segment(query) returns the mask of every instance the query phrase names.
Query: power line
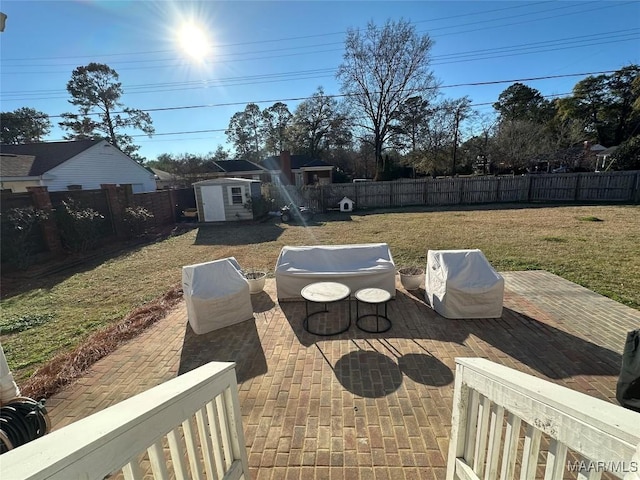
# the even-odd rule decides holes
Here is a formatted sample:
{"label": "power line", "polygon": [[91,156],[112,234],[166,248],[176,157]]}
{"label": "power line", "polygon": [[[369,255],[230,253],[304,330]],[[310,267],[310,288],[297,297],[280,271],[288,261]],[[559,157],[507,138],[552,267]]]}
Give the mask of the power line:
{"label": "power line", "polygon": [[[221,128],[217,129],[211,129],[188,131],[154,133],[153,136],[162,136],[185,135],[189,134],[212,133],[221,133],[226,132],[227,128]],[[496,102],[484,102],[480,103],[470,104],[469,107],[492,106]],[[543,98],[549,98],[560,97],[571,94],[570,92],[566,93],[543,95]],[[149,136],[145,134],[135,134],[130,136],[133,138],[149,138]],[[149,139],[149,141],[174,141],[172,140],[159,140]],[[200,140],[205,140],[209,137],[201,137]],[[187,140],[194,140],[192,137]],[[53,141],[62,141],[60,140],[50,140]]]}
{"label": "power line", "polygon": [[[313,96],[307,96],[303,97],[298,97],[234,102],[167,107],[161,107],[142,109],[139,110],[146,112],[151,112],[170,111],[192,109],[222,107],[253,104],[260,104],[267,103],[304,101],[313,98]],[[461,87],[482,86],[498,84],[552,79],[604,74],[613,73],[617,70],[608,70],[606,71],[589,72],[533,77],[477,82],[464,83],[458,84],[444,85],[437,87],[431,89],[442,88],[454,88]],[[351,94],[333,94],[327,95],[323,95],[328,98],[341,98],[351,96]],[[63,115],[52,115],[48,118],[61,118]],[[87,115],[101,115],[98,113],[91,113]],[[123,112],[111,112],[114,114],[125,113]]]}
{"label": "power line", "polygon": [[[262,57],[238,58],[214,63],[223,64],[232,61],[252,61],[322,53],[341,51],[341,49],[334,49],[332,50],[320,50],[286,54],[282,55],[274,55]],[[559,17],[557,16],[549,16],[547,17],[529,19],[522,22],[511,23],[494,26],[487,26],[480,29],[453,32],[441,35],[455,35],[477,31],[534,22]],[[532,13],[526,13],[502,18],[486,20],[464,24],[461,26],[480,24],[486,25],[489,22],[493,22],[506,19],[526,16],[530,17]],[[633,4],[635,2],[628,2],[620,4],[608,4],[594,8],[568,13],[571,15],[623,5]],[[135,70],[144,70],[162,68],[167,68],[168,65],[157,65],[155,66],[124,68],[119,68],[120,71]],[[268,50],[260,51],[263,52],[278,51],[305,48],[336,44],[341,42],[334,43],[315,45],[300,47],[289,47],[284,49]],[[66,71],[50,72],[6,72],[5,70],[4,74],[35,74],[58,73],[67,73]],[[575,5],[570,5],[553,8],[540,12],[535,12],[535,14],[550,11],[562,10],[575,7]],[[123,61],[118,63],[135,63],[154,62],[165,61],[163,60],[133,60],[131,61]],[[258,52],[240,52],[226,55],[253,55]],[[462,25],[453,25],[455,26],[441,27],[434,30],[439,30],[459,27]],[[20,68],[33,67],[29,65],[21,65]],[[486,12],[476,12],[473,15],[485,13]],[[411,22],[413,23],[422,23],[427,21]],[[460,16],[472,15],[473,14],[464,14]],[[589,2],[592,3],[598,4],[601,2]],[[68,64],[68,66],[73,66],[76,64]],[[4,60],[5,65],[8,60]],[[61,66],[58,64],[52,66]],[[451,18],[459,17],[458,15]]]}
{"label": "power line", "polygon": [[[169,49],[161,50],[139,52],[117,53],[107,53],[90,55],[72,56],[46,57],[16,58],[3,59],[3,62],[34,60],[57,60],[70,59],[93,58],[97,56],[106,57],[137,55],[144,55],[144,56],[161,53],[171,53],[175,51]],[[209,45],[210,47],[223,48],[252,45],[262,45],[266,43],[274,43],[278,42],[300,40],[347,34],[347,31],[325,33],[301,36],[287,37],[276,39],[259,40],[255,41],[230,43],[218,45]],[[549,1],[536,2],[495,9],[456,15],[412,22],[414,24],[433,22],[448,20],[470,16],[487,14],[502,11],[521,8],[550,3],[554,3]]]}
{"label": "power line", "polygon": [[[615,40],[616,37],[627,37],[635,32],[640,32],[640,28],[621,31],[602,32],[595,34],[528,43],[492,49],[482,49],[436,56],[432,57],[432,61],[442,58],[458,58],[462,60],[436,62],[431,64],[436,65],[465,62],[471,60],[481,60],[526,54],[538,53],[591,46],[631,40],[640,38],[637,34],[633,37]],[[198,89],[258,84],[332,77],[336,69],[330,68],[306,70],[268,74],[202,80],[183,82],[164,82],[152,84],[143,84],[126,87],[126,93],[130,95],[135,94]],[[58,90],[36,90],[27,92],[13,91],[0,93],[0,97],[7,101],[58,99],[68,98],[65,96],[54,96],[36,97],[44,94],[58,92]],[[583,44],[576,46],[568,46],[573,43],[577,43],[581,39],[590,39],[594,37],[607,37],[607,41]],[[560,48],[551,48],[526,52],[526,50],[544,44],[551,45],[565,45]],[[30,98],[17,98],[26,95]],[[501,55],[491,55],[495,52]]]}

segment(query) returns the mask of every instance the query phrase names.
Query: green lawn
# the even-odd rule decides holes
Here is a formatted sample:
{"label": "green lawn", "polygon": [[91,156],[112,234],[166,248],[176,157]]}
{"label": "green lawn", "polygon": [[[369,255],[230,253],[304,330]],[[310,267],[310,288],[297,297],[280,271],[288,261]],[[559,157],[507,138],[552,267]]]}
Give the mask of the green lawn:
{"label": "green lawn", "polygon": [[480,248],[499,271],[535,269],[544,269],[635,308],[640,308],[640,206],[566,206],[550,207],[512,205],[496,207],[422,209],[412,208],[401,211],[377,211],[350,215],[337,213],[318,216],[311,227],[281,224],[272,218],[259,224],[231,224],[194,229],[153,244],[135,248],[42,278],[22,279],[3,277],[2,317],[0,321],[0,338],[11,368],[19,383],[58,353],[71,350],[96,331],[121,320],[128,312],[160,296],[180,282],[183,265],[234,255],[243,267],[273,270],[280,248],[287,245],[388,242],[397,267],[425,263],[427,249]]}

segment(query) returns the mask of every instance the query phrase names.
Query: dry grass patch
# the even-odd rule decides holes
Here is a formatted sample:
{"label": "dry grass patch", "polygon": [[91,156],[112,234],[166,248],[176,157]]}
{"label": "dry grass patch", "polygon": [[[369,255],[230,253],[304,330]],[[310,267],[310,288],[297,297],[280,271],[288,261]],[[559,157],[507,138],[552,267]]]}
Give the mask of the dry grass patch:
{"label": "dry grass patch", "polygon": [[[2,300],[3,318],[47,319],[44,323],[31,325],[23,331],[0,333],[0,338],[16,378],[21,385],[38,369],[58,355],[65,355],[82,345],[95,333],[117,324],[133,310],[144,307],[173,289],[181,280],[181,266],[235,255],[242,268],[273,272],[277,257],[283,245],[335,244],[388,242],[397,266],[425,264],[427,249],[480,248],[498,271],[544,269],[635,308],[640,308],[640,206],[564,206],[552,207],[513,205],[482,207],[429,209],[409,208],[401,212],[384,211],[348,214],[318,215],[311,226],[280,224],[274,219],[258,224],[229,224],[203,227],[105,259],[90,262],[80,268],[45,277],[18,281]],[[601,222],[581,220],[588,217],[599,218]]]}

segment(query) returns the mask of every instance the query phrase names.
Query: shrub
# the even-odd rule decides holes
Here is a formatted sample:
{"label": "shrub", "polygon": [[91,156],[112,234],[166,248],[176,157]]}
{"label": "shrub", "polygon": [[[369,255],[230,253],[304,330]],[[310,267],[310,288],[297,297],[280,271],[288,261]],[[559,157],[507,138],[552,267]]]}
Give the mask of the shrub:
{"label": "shrub", "polygon": [[616,168],[623,170],[629,170],[640,169],[640,135],[636,135],[621,144],[614,154],[617,164]]}
{"label": "shrub", "polygon": [[130,237],[138,237],[147,234],[150,221],[155,215],[142,206],[137,206],[135,207],[128,207],[125,209],[123,221],[128,228]]}
{"label": "shrub", "polygon": [[34,228],[42,221],[48,219],[48,214],[41,210],[36,209],[32,207],[21,207],[8,210],[7,215],[7,227],[4,231],[3,242],[6,258],[18,268],[23,269],[27,268],[30,264],[35,244],[33,233]]}
{"label": "shrub", "polygon": [[104,220],[104,216],[95,210],[89,207],[83,207],[79,203],[72,199],[68,199],[62,202],[61,207],[56,209],[56,217],[62,240],[64,246],[74,252],[84,252],[95,247],[100,236],[100,231],[101,225]]}
{"label": "shrub", "polygon": [[0,333],[3,334],[18,333],[48,322],[54,318],[54,314],[50,313],[39,314],[33,313],[27,313],[20,316],[16,316],[14,315],[0,319]]}

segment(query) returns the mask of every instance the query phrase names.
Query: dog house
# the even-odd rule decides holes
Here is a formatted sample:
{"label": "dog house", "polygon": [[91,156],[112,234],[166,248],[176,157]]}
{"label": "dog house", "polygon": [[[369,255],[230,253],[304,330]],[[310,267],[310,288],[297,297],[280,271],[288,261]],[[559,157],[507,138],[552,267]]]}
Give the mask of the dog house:
{"label": "dog house", "polygon": [[355,202],[347,197],[345,196],[339,203],[341,213],[342,212],[352,212],[354,207]]}
{"label": "dog house", "polygon": [[261,199],[261,181],[241,178],[217,178],[193,183],[199,222],[206,222],[237,221],[244,220],[251,220],[255,218],[253,204]]}

